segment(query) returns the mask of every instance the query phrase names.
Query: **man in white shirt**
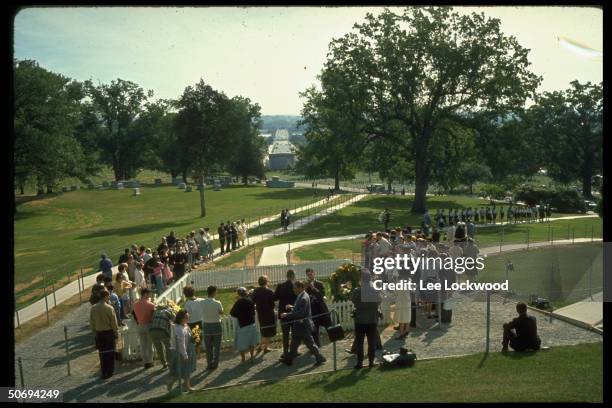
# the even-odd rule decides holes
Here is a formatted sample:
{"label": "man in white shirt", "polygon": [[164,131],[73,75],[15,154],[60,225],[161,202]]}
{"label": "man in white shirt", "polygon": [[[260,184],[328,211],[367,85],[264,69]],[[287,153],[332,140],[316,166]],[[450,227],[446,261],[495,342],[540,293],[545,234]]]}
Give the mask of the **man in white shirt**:
{"label": "man in white shirt", "polygon": [[379,232],[376,236],[377,241],[375,249],[375,256],[380,257],[386,257],[391,252],[392,244],[387,240],[383,234]]}
{"label": "man in white shirt", "polygon": [[215,298],[217,289],[214,285],[207,288],[207,298],[202,301],[202,318],[203,324],[202,331],[204,346],[206,350],[207,366],[207,370],[215,370],[218,366],[222,335],[221,318],[224,312],[221,302]]}
{"label": "man in white shirt", "polygon": [[199,249],[199,258],[203,258],[206,256],[207,252],[207,243],[204,229],[200,227],[199,234],[196,235],[195,239],[198,245]]}
{"label": "man in white shirt", "polygon": [[212,260],[213,256],[212,237],[210,233],[209,232],[209,228],[205,228],[204,231],[203,239],[206,244],[206,253],[205,257],[207,261],[208,261]]}
{"label": "man in white shirt", "polygon": [[143,263],[146,264],[152,257],[151,250],[150,248],[146,248],[145,252],[143,256]]}

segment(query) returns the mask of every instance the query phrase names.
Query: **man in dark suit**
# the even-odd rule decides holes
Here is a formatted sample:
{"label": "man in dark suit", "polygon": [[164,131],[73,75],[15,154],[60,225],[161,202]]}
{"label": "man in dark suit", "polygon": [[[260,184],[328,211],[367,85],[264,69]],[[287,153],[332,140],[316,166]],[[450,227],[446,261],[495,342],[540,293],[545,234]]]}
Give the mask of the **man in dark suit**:
{"label": "man in dark suit", "polygon": [[[278,316],[280,320],[280,315],[287,311],[287,305],[293,305],[297,297],[293,288],[293,282],[295,279],[295,273],[292,269],[288,269],[286,275],[288,280],[276,286],[275,291],[275,298],[278,302]],[[289,344],[291,328],[292,325],[290,320],[285,319],[281,324],[283,344],[283,353],[281,360],[288,355],[289,349]]]}
{"label": "man in dark suit", "polygon": [[294,284],[294,292],[297,297],[294,304],[289,313],[282,313],[280,317],[284,320],[289,319],[293,321],[292,326],[292,336],[289,354],[282,361],[291,366],[293,358],[297,355],[298,348],[302,341],[315,357],[316,361],[315,365],[322,365],[326,360],[321,354],[312,337],[313,326],[310,302],[310,297],[305,291],[305,284],[297,280]]}
{"label": "man in dark suit", "polygon": [[527,315],[527,307],[525,303],[520,302],[515,306],[519,316],[510,322],[503,325],[504,332],[503,330],[502,352],[508,351],[508,345],[517,351],[534,350],[540,350],[541,341],[537,333],[537,325],[535,317]]}
{"label": "man in dark suit", "polygon": [[226,243],[226,247],[225,252],[231,252],[231,232],[230,225],[232,224],[228,220],[224,228]]}
{"label": "man in dark suit", "polygon": [[325,303],[325,289],[324,284],[320,281],[316,280],[315,273],[312,268],[307,268],[305,272],[307,276],[306,287],[306,293],[310,296],[311,302],[311,311],[312,313],[314,326],[312,335],[315,343],[318,347],[321,347],[319,332],[321,327],[327,328],[327,327],[331,326],[331,320],[327,306]]}
{"label": "man in dark suit", "polygon": [[220,253],[223,254],[225,253],[225,239],[226,241],[225,232],[225,227],[223,222],[222,221],[220,225],[218,228],[217,232],[218,232],[220,247]]}

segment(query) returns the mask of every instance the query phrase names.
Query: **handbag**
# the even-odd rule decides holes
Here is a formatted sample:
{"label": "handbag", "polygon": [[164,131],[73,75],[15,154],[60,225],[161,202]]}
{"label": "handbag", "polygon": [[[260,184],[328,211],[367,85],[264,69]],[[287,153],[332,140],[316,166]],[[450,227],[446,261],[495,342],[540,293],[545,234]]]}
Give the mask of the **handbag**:
{"label": "handbag", "polygon": [[[326,327],[326,329],[330,342],[335,342],[339,340],[343,340],[345,338],[345,334],[343,329],[341,325],[339,324],[331,325],[331,318],[330,321],[330,326]],[[330,314],[332,313],[336,315],[336,321],[339,321],[338,314],[337,310],[333,310]]]}
{"label": "handbag", "polygon": [[343,340],[345,337],[344,331],[341,325],[337,324],[338,325],[333,325],[326,328],[328,336],[330,342],[335,342],[341,340]]}

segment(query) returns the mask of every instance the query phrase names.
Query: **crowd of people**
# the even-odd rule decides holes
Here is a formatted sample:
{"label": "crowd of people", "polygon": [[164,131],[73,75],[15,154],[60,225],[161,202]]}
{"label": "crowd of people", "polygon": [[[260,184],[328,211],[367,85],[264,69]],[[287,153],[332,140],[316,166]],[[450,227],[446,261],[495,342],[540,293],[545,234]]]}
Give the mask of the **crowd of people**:
{"label": "crowd of people", "polygon": [[[168,391],[180,377],[187,390],[193,389],[190,380],[196,369],[197,360],[205,356],[208,370],[218,369],[222,335],[221,319],[227,314],[237,320],[233,346],[240,353],[240,364],[254,363],[255,355],[269,353],[280,322],[282,337],[282,362],[290,366],[299,354],[298,349],[303,342],[319,366],[326,361],[321,353],[320,329],[333,326],[326,300],[325,285],[317,279],[314,269],[306,269],[307,280],[298,281],[292,269],[287,270],[286,281],[272,289],[266,276],[259,277],[258,287],[248,291],[244,286],[237,289],[235,302],[227,311],[216,297],[217,289],[213,286],[208,287],[205,299],[197,297],[193,287],[184,287],[185,301],[180,310],[157,306],[151,301],[152,293],[160,294],[170,282],[181,277],[191,266],[212,260],[212,239],[207,228],[201,228],[198,235],[193,231],[183,239],[178,239],[173,232],[162,239],[156,251],[133,245],[120,256],[117,274],[112,275],[112,262],[104,254],[100,263],[100,271],[90,297],[91,307],[90,321],[100,355],[102,379],[113,375],[118,328],[131,316],[137,323],[139,340],[145,369],[152,368],[154,351],[163,369],[169,368]],[[388,282],[404,279],[453,282],[460,277],[452,270],[417,270],[415,274],[400,270],[392,270],[379,276],[372,274],[374,258],[409,254],[436,258],[477,257],[480,251],[473,239],[473,223],[467,212],[465,221],[451,219],[444,232],[446,236],[442,239],[437,227],[445,228],[437,222],[431,236],[425,228],[413,230],[410,226],[367,233],[362,243],[362,272],[360,284],[351,291],[350,299],[354,304],[355,338],[348,352],[357,356],[356,369],[362,368],[366,356],[370,367],[374,365],[376,351],[382,349],[378,323],[381,318],[380,303],[387,293],[373,289],[372,282],[376,278]],[[450,291],[415,290],[394,292],[395,308],[394,317],[398,339],[405,339],[416,322],[416,312],[419,307],[430,320],[441,316],[443,322],[450,322],[452,315],[443,305],[453,296]],[[519,349],[540,347],[534,317],[527,316],[521,305],[518,318],[504,325],[503,348],[511,347]],[[222,224],[219,228],[220,246],[229,252],[243,244],[246,233],[245,222]],[[464,276],[476,280],[478,270],[467,268]],[[380,218],[387,228],[390,221],[390,212],[386,210]],[[366,337],[368,342],[367,354],[363,347]],[[442,219],[443,210],[436,215],[436,220]]]}
{"label": "crowd of people", "polygon": [[[168,391],[171,391],[179,378],[188,391],[193,389],[191,382],[197,368],[197,360],[205,356],[207,370],[218,369],[222,340],[222,319],[227,313],[235,319],[234,348],[240,353],[240,364],[253,364],[255,356],[272,351],[271,340],[277,335],[277,323],[280,322],[282,337],[282,354],[279,361],[289,365],[300,355],[298,348],[304,343],[318,366],[327,362],[321,352],[320,330],[332,326],[331,314],[326,304],[325,284],[317,279],[315,271],[309,267],[306,271],[307,279],[303,281],[297,280],[293,269],[287,271],[286,280],[272,289],[266,276],[259,277],[257,287],[251,290],[241,287],[236,290],[236,299],[228,313],[217,297],[217,289],[214,285],[207,288],[205,298],[197,297],[193,287],[188,286],[183,289],[185,301],[180,308],[175,305],[155,305],[151,300],[152,291],[146,287],[139,288],[140,298],[133,304],[131,315],[137,323],[137,331],[145,371],[154,366],[153,356],[156,352],[162,369],[168,369]],[[357,356],[355,369],[363,368],[366,356],[369,368],[375,365],[376,351],[383,349],[377,323],[383,318],[379,305],[387,294],[374,289],[372,282],[375,276],[367,269],[367,260],[362,270],[360,282],[349,295],[354,305],[354,338],[351,348],[346,351]],[[113,374],[120,313],[113,298],[113,287],[101,273],[102,280],[92,288],[92,297],[95,301],[91,309],[90,321],[100,355],[102,378],[110,378]],[[447,296],[441,299],[426,292],[398,291],[395,295],[395,319],[398,339],[404,339],[416,324],[416,303],[423,304],[430,318],[436,318],[431,314],[434,304],[442,313]],[[369,234],[364,242],[365,260],[375,256],[391,256],[406,249],[426,251],[428,256],[450,256],[428,242],[403,236],[392,241],[386,233]],[[502,352],[510,346],[516,350],[538,349],[540,345],[535,318],[527,315],[524,303],[517,306],[519,317],[504,325]],[[388,275],[386,279],[408,278],[401,273]],[[443,278],[452,280],[454,272]],[[364,347],[366,338],[368,343],[367,354]],[[469,240],[464,248],[469,248]]]}
{"label": "crowd of people", "polygon": [[[208,286],[206,299],[197,297],[194,288],[190,286],[184,288],[185,301],[180,310],[167,305],[155,305],[151,300],[152,291],[146,286],[138,288],[139,296],[129,312],[121,309],[114,288],[105,275],[99,274],[99,280],[92,289],[90,323],[96,339],[96,346],[99,350],[102,378],[110,378],[114,373],[115,348],[122,319],[129,313],[135,320],[145,369],[153,368],[153,354],[155,350],[163,370],[169,368],[168,391],[180,376],[187,390],[192,389],[190,380],[196,368],[196,361],[205,354],[207,363],[206,371],[218,368],[222,334],[221,320],[226,312],[220,301],[216,299],[217,287]],[[280,360],[290,366],[294,358],[301,354],[297,352],[301,343],[305,344],[315,358],[315,365],[323,364],[326,360],[320,353],[320,327],[329,327],[331,323],[330,314],[325,303],[325,286],[317,279],[313,268],[306,271],[307,279],[303,281],[296,280],[294,270],[288,269],[287,280],[272,290],[266,275],[259,278],[257,287],[249,291],[243,287],[237,288],[235,301],[228,314],[236,319],[236,328],[234,346],[241,356],[241,364],[253,363],[255,355],[259,353],[266,354],[271,351],[271,340],[277,334],[277,321],[281,322],[283,353]],[[256,318],[260,326],[257,330]]]}
{"label": "crowd of people", "polygon": [[[126,248],[117,261],[119,273],[113,274],[112,269],[114,265],[111,259],[103,252],[99,265],[99,269],[103,277],[109,279],[119,299],[119,307],[121,311],[129,310],[131,305],[138,297],[137,289],[146,287],[160,295],[171,282],[179,279],[189,270],[197,267],[201,264],[211,262],[214,256],[213,238],[209,228],[200,228],[198,232],[192,231],[182,239],[176,236],[175,231],[171,231],[168,236],[162,236],[160,242],[155,250],[141,245],[133,244],[130,248]],[[217,230],[220,249],[220,254],[228,253],[245,245],[248,232],[248,226],[244,219],[236,222],[221,223]]]}

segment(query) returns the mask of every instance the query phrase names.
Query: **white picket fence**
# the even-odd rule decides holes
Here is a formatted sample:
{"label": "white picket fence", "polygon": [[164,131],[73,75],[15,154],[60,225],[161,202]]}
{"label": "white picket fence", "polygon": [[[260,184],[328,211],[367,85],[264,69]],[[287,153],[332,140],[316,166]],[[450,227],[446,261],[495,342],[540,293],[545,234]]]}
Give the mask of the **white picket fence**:
{"label": "white picket fence", "polygon": [[189,281],[196,290],[205,290],[209,285],[213,285],[219,288],[236,288],[240,286],[256,286],[258,278],[263,275],[267,276],[270,284],[273,285],[280,283],[286,280],[286,273],[288,269],[294,269],[297,279],[306,279],[305,269],[311,268],[316,271],[317,277],[322,278],[327,278],[344,263],[350,263],[350,260],[326,260],[324,261],[316,261],[291,265],[283,265],[261,266],[253,268],[221,268],[205,270],[199,270],[193,271],[190,275],[191,277]]}
{"label": "white picket fence", "polygon": [[[266,273],[272,285],[286,281],[286,270],[290,268],[295,271],[297,279],[306,279],[305,270],[310,267],[316,271],[319,278],[327,278],[341,265],[348,262],[348,260],[333,260],[329,261],[318,261],[293,265],[280,265],[242,269],[235,269],[223,268],[207,270],[197,270],[187,274],[167,288],[165,292],[155,298],[154,302],[158,304],[168,299],[180,304],[183,300],[183,288],[190,284],[197,291],[205,290],[209,285],[214,285],[220,288],[232,288],[255,285],[259,276]],[[122,356],[124,360],[132,360],[140,358],[140,348],[136,324],[131,318],[120,331],[120,341],[123,345]],[[353,302],[348,301],[328,302],[333,324],[340,324],[345,331],[351,331],[354,327],[354,321],[352,315],[354,308]],[[237,320],[230,316],[224,316],[221,321],[222,331],[222,346],[233,345]],[[391,320],[390,315],[391,300],[384,300],[381,305],[383,317],[378,324],[387,326]],[[277,339],[282,337],[282,333],[279,320],[277,323]],[[230,305],[224,305],[227,309]]]}

